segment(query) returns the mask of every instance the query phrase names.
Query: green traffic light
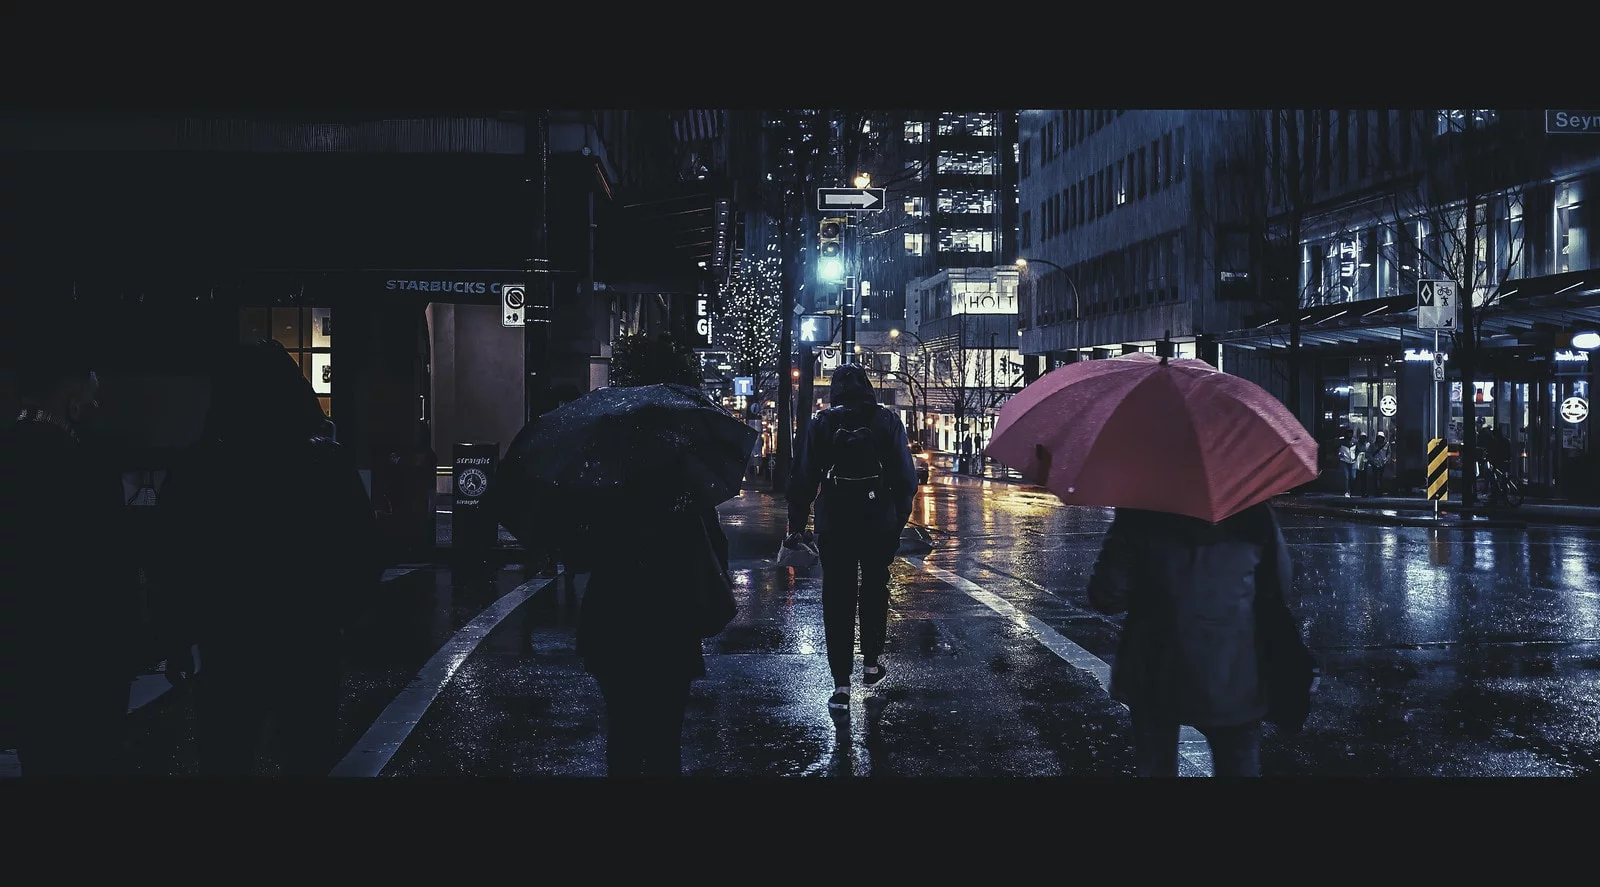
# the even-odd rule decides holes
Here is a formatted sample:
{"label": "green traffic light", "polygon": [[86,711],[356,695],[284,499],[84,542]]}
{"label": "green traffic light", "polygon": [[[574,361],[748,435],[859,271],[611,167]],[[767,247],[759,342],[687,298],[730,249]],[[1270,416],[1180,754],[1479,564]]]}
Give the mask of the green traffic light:
{"label": "green traffic light", "polygon": [[825,281],[836,282],[842,281],[844,277],[844,269],[842,261],[832,258],[824,258],[818,264],[819,278]]}

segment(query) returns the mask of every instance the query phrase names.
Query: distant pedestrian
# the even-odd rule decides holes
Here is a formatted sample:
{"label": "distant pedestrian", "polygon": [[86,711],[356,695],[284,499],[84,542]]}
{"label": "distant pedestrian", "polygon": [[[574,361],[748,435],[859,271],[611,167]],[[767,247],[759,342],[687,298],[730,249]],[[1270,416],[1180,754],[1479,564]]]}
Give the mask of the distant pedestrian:
{"label": "distant pedestrian", "polygon": [[589,557],[593,569],[579,609],[577,652],[600,687],[606,706],[606,758],[609,777],[676,777],[682,775],[682,730],[693,681],[706,675],[702,644],[705,631],[697,621],[698,595],[720,582],[717,593],[729,596],[728,542],[715,509],[643,501],[628,521],[639,530],[617,545],[615,534],[584,534],[590,545],[605,548]]}
{"label": "distant pedestrian", "polygon": [[[209,776],[253,776],[257,749],[269,720],[276,722],[284,776],[326,777],[335,763],[343,637],[374,598],[383,571],[372,505],[350,454],[325,435],[327,420],[294,358],[271,339],[241,346],[215,377],[204,437],[170,472],[159,509],[166,556],[153,584],[158,618],[168,651],[168,679],[180,686],[194,673],[200,773]],[[198,674],[190,648],[200,650]]]}
{"label": "distant pedestrian", "polygon": [[1344,483],[1344,497],[1351,497],[1355,487],[1357,469],[1356,468],[1357,455],[1355,442],[1348,431],[1340,439],[1338,447],[1338,456]]}
{"label": "distant pedestrian", "polygon": [[812,416],[799,440],[799,447],[787,494],[790,538],[804,532],[816,500],[816,533],[823,570],[824,627],[829,665],[835,687],[828,704],[834,709],[849,710],[858,605],[864,683],[871,687],[887,674],[880,659],[885,645],[889,602],[889,568],[899,548],[901,533],[909,520],[918,482],[904,424],[894,412],[878,404],[865,370],[849,363],[834,371],[828,400],[835,405]]}
{"label": "distant pedestrian", "polygon": [[16,747],[24,777],[77,777],[118,775],[136,653],[132,643],[140,628],[139,598],[134,562],[122,548],[124,499],[119,470],[95,447],[92,427],[100,405],[99,381],[87,362],[76,360],[64,350],[29,357],[18,370],[17,391],[21,406],[0,424],[0,719],[0,747]]}
{"label": "distant pedestrian", "polygon": [[1269,713],[1271,677],[1259,656],[1264,624],[1257,615],[1281,607],[1293,571],[1281,529],[1269,505],[1261,504],[1214,525],[1196,518],[1118,508],[1088,586],[1089,601],[1102,613],[1128,612],[1112,671],[1111,696],[1127,705],[1132,715],[1137,772],[1141,776],[1177,776],[1180,724],[1193,726],[1209,741],[1215,776],[1259,776],[1261,722]]}
{"label": "distant pedestrian", "polygon": [[1383,492],[1383,480],[1385,471],[1391,461],[1391,450],[1386,435],[1379,431],[1368,446],[1364,466],[1368,474],[1365,484],[1370,495],[1381,496]]}
{"label": "distant pedestrian", "polygon": [[1356,485],[1356,495],[1362,497],[1370,496],[1369,483],[1370,474],[1367,467],[1370,454],[1370,441],[1366,432],[1362,431],[1357,435],[1354,445],[1355,460],[1353,464],[1354,478]]}

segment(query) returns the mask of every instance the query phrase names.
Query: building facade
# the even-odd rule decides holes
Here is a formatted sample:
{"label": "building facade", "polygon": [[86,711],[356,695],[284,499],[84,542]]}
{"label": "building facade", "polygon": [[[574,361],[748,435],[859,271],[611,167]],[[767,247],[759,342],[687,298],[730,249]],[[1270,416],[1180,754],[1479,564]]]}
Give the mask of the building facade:
{"label": "building facade", "polygon": [[1232,179],[1245,122],[1237,112],[1084,109],[1076,110],[1028,110],[1021,112],[1021,240],[1024,275],[1020,292],[1021,352],[1034,362],[1029,375],[1069,362],[1153,350],[1164,337],[1175,343],[1175,356],[1218,360],[1207,334],[1235,328],[1244,312],[1222,286],[1218,233],[1247,210]]}
{"label": "building facade", "polygon": [[[879,348],[882,383],[916,437],[921,433],[930,447],[954,449],[963,429],[994,410],[978,404],[977,388],[994,389],[992,373],[968,387],[954,367],[966,360],[988,368],[978,357],[980,351],[1000,362],[1015,346],[1015,320],[991,322],[1010,331],[990,346],[989,327],[964,340],[948,306],[952,290],[987,288],[992,293],[1004,287],[1015,302],[1012,268],[1019,250],[1017,111],[964,109],[871,112],[862,117],[862,148],[855,168],[870,175],[870,186],[887,189],[887,208],[861,217],[855,253],[860,271],[859,328],[864,352]],[[927,391],[916,390],[925,376],[931,382]]]}
{"label": "building facade", "polygon": [[21,340],[42,334],[83,341],[102,368],[110,432],[120,441],[130,468],[156,468],[197,437],[208,399],[210,366],[223,350],[243,340],[274,337],[299,359],[337,433],[365,471],[397,461],[447,461],[454,442],[484,440],[508,444],[526,419],[527,328],[507,322],[507,287],[530,286],[528,258],[542,229],[547,242],[552,293],[547,385],[592,387],[621,302],[604,283],[623,280],[656,292],[694,291],[699,285],[670,242],[655,251],[613,247],[607,237],[659,229],[630,225],[622,200],[677,172],[670,123],[615,112],[551,112],[547,195],[541,208],[528,183],[538,181],[539,155],[522,112],[449,114],[6,115],[0,122],[7,236],[0,248],[0,281],[8,355],[22,353]]}
{"label": "building facade", "polygon": [[[1422,487],[1426,443],[1435,436],[1460,444],[1466,425],[1503,431],[1513,444],[1513,470],[1536,495],[1594,498],[1600,490],[1588,425],[1590,353],[1573,345],[1575,335],[1600,329],[1600,257],[1588,232],[1586,198],[1600,171],[1600,148],[1579,136],[1546,133],[1541,110],[1353,111],[1261,112],[1269,171],[1285,161],[1286,127],[1294,127],[1305,184],[1297,256],[1297,312],[1272,308],[1220,336],[1224,365],[1287,396],[1285,379],[1299,378],[1299,417],[1323,444],[1329,470],[1334,439],[1348,433],[1386,434],[1398,459],[1386,488],[1407,492]],[[1474,316],[1470,329],[1457,311],[1446,312],[1464,325],[1440,333],[1435,358],[1435,332],[1418,325],[1418,288],[1433,280],[1446,281],[1464,298],[1470,292]],[[1463,344],[1475,348],[1472,390],[1464,393],[1459,364]],[[1290,208],[1275,194],[1273,221],[1279,225]],[[1434,360],[1444,365],[1446,380],[1434,381]],[[1336,471],[1325,470],[1326,487],[1337,486]]]}

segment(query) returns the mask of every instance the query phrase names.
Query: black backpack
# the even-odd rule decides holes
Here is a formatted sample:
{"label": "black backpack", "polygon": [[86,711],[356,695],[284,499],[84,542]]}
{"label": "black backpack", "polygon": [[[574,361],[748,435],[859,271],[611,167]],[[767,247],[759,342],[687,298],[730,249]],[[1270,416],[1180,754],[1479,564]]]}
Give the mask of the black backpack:
{"label": "black backpack", "polygon": [[848,521],[868,518],[882,511],[888,500],[878,437],[873,428],[873,411],[849,410],[838,413],[830,441],[831,464],[824,477],[824,495],[828,504],[830,518]]}

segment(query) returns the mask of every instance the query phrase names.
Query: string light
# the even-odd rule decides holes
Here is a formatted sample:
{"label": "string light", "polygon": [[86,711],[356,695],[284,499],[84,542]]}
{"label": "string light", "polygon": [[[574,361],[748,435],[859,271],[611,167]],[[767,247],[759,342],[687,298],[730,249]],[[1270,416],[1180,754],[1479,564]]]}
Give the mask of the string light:
{"label": "string light", "polygon": [[727,351],[737,374],[759,378],[763,371],[776,363],[779,355],[778,341],[783,320],[781,302],[782,285],[781,264],[777,259],[744,257],[739,260],[722,290],[724,323],[720,325],[721,347]]}

